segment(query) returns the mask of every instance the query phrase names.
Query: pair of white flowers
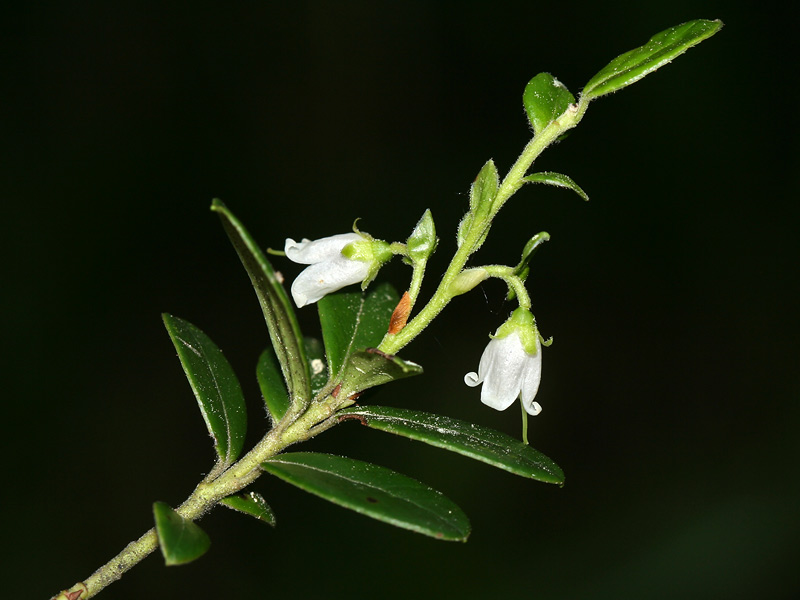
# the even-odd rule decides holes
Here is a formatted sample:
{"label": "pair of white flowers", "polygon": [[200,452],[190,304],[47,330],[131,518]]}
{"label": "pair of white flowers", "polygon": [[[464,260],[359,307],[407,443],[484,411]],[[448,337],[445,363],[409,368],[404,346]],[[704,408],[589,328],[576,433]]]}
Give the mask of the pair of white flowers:
{"label": "pair of white flowers", "polygon": [[[535,400],[541,378],[541,340],[532,314],[526,309],[518,308],[506,322],[498,329],[482,355],[477,373],[469,372],[463,380],[470,388],[483,384],[480,401],[497,410],[506,410],[519,396],[526,412],[534,416],[541,412],[541,406]],[[358,233],[346,233],[311,241],[305,238],[299,243],[287,238],[285,245],[286,256],[294,262],[308,265],[292,283],[291,293],[296,305],[300,307],[317,302],[326,295],[349,285],[362,282],[373,275],[388,258],[381,250],[354,251],[356,243],[385,244]]]}

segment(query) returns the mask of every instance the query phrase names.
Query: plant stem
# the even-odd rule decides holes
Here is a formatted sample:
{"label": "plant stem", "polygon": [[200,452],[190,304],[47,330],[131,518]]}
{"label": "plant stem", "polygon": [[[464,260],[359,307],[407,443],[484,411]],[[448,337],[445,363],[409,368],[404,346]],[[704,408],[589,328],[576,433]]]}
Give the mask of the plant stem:
{"label": "plant stem", "polygon": [[398,333],[385,336],[378,349],[389,354],[395,354],[417,337],[444,308],[454,296],[451,286],[456,277],[461,273],[469,257],[474,253],[490,227],[493,219],[505,203],[524,183],[523,179],[536,158],[552,143],[566,131],[576,126],[583,116],[588,106],[588,101],[581,100],[570,106],[563,114],[535,136],[526,146],[500,185],[492,202],[492,208],[482,227],[473,227],[464,242],[457,250],[436,291],[422,310]]}

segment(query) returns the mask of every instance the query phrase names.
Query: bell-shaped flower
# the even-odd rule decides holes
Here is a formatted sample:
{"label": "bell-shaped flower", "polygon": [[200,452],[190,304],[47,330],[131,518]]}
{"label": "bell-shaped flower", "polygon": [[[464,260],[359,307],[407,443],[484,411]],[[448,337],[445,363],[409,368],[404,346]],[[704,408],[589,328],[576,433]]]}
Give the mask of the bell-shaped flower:
{"label": "bell-shaped flower", "polygon": [[296,305],[301,307],[318,301],[327,294],[334,292],[348,285],[371,280],[381,266],[392,254],[383,248],[389,245],[379,240],[374,240],[365,234],[355,233],[346,233],[323,238],[313,241],[305,239],[298,243],[291,239],[285,239],[285,255],[294,262],[308,265],[292,283],[291,293]]}
{"label": "bell-shaped flower", "polygon": [[539,414],[543,408],[534,400],[540,384],[542,359],[541,352],[541,340],[532,314],[526,309],[518,308],[507,321],[497,331],[483,353],[479,365],[478,373],[470,372],[464,378],[465,383],[472,388],[483,383],[481,391],[481,402],[497,410],[506,410],[519,396],[527,413],[534,416]]}

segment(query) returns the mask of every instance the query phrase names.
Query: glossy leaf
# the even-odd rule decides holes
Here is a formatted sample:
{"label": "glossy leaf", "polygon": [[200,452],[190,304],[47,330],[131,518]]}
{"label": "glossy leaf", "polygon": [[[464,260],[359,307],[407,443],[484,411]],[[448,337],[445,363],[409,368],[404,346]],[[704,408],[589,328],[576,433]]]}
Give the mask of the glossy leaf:
{"label": "glossy leaf", "polygon": [[421,366],[413,362],[404,360],[396,356],[383,353],[375,349],[370,349],[354,353],[349,360],[343,374],[341,384],[341,392],[348,396],[399,379],[421,374],[423,370]]}
{"label": "glossy leaf", "polygon": [[418,411],[388,407],[372,406],[344,410],[339,413],[341,419],[356,419],[368,427],[406,437],[455,452],[519,475],[543,482],[564,485],[564,474],[560,467],[545,455],[516,439],[503,433],[471,423],[444,416]]}
{"label": "glossy leaf", "polygon": [[259,357],[256,371],[258,383],[269,414],[274,422],[280,421],[289,409],[290,402],[280,370],[272,348],[266,348]]}
{"label": "glossy leaf", "polygon": [[526,86],[523,95],[523,104],[535,134],[539,133],[566,111],[569,106],[575,102],[575,98],[561,82],[548,73],[540,73],[530,80]]}
{"label": "glossy leaf", "polygon": [[339,505],[387,523],[439,539],[451,541],[466,541],[470,531],[469,521],[459,507],[439,492],[417,481],[380,466],[347,458],[317,453],[292,453],[279,455],[262,464],[263,468],[274,475],[302,489]]}
{"label": "glossy leaf", "polygon": [[221,504],[236,511],[249,515],[274,527],[276,524],[275,516],[271,508],[260,494],[253,492],[250,492],[228,497],[220,501]]}
{"label": "glossy leaf", "polygon": [[391,315],[399,300],[399,296],[390,284],[380,284],[365,294],[354,292],[341,292],[327,295],[318,302],[318,308],[328,366],[331,376],[336,376],[352,353],[379,345],[388,330]]}
{"label": "glossy leaf", "polygon": [[323,344],[319,339],[309,337],[305,337],[303,342],[310,369],[310,380],[312,396],[315,396],[325,385],[328,381],[328,372],[325,357],[325,352]]}
{"label": "glossy leaf", "polygon": [[186,321],[165,313],[162,315],[165,326],[175,347],[184,370],[196,398],[209,432],[214,440],[216,451],[223,468],[232,464],[239,456],[243,447],[247,424],[247,419],[245,403],[240,385],[230,365],[218,347],[198,328]]}
{"label": "glossy leaf", "polygon": [[250,278],[260,303],[268,328],[273,347],[289,391],[289,397],[294,399],[300,408],[310,400],[311,394],[309,369],[305,355],[299,326],[293,309],[286,293],[269,261],[244,227],[221,201],[214,199],[211,209],[219,214],[224,228],[239,256]]}
{"label": "glossy leaf", "polygon": [[152,506],[155,519],[155,526],[160,547],[167,566],[186,564],[195,560],[204,554],[210,548],[210,540],[207,534],[195,523],[182,517],[163,502],[157,502]]}
{"label": "glossy leaf", "polygon": [[624,88],[666,64],[690,48],[717,33],[722,28],[722,22],[718,20],[694,20],[668,29],[655,35],[644,45],[619,56],[613,60],[588,82],[582,93],[583,98],[590,100]]}
{"label": "glossy leaf", "polygon": [[425,212],[407,241],[407,246],[409,257],[414,263],[425,262],[436,249],[437,241],[435,226],[431,212],[428,208]]}
{"label": "glossy leaf", "polygon": [[584,200],[588,201],[589,198],[585,191],[577,185],[573,179],[566,175],[553,172],[538,172],[522,178],[522,182],[539,183],[570,189],[580,196]]}

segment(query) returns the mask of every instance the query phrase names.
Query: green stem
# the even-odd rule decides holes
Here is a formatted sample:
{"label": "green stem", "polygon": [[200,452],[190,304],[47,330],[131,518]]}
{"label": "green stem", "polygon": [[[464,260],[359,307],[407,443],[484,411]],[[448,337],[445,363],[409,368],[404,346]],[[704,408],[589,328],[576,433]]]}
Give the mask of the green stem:
{"label": "green stem", "polygon": [[395,354],[417,337],[444,308],[454,296],[451,286],[456,277],[461,273],[468,259],[480,244],[490,226],[493,219],[508,199],[524,184],[523,179],[536,158],[552,143],[566,131],[576,126],[583,116],[588,106],[588,102],[581,99],[557,119],[552,122],[528,143],[500,185],[492,203],[491,211],[482,226],[472,228],[464,242],[457,250],[436,291],[423,309],[397,334],[387,334],[379,346],[379,350],[391,354]]}
{"label": "green stem", "polygon": [[[257,479],[262,473],[260,465],[292,444],[308,439],[334,425],[336,421],[328,418],[348,399],[328,396],[314,403],[295,421],[288,424],[289,420],[285,418],[274,428],[248,453],[213,481],[200,483],[193,492],[176,510],[179,515],[193,521],[200,519],[222,499],[240,491]],[[80,600],[87,600],[118,579],[125,573],[158,548],[158,539],[154,527],[136,540],[127,545],[120,553],[100,568],[82,583],[87,593],[80,595]],[[69,596],[63,592],[52,600],[66,600]],[[70,589],[78,589],[80,583]]]}

